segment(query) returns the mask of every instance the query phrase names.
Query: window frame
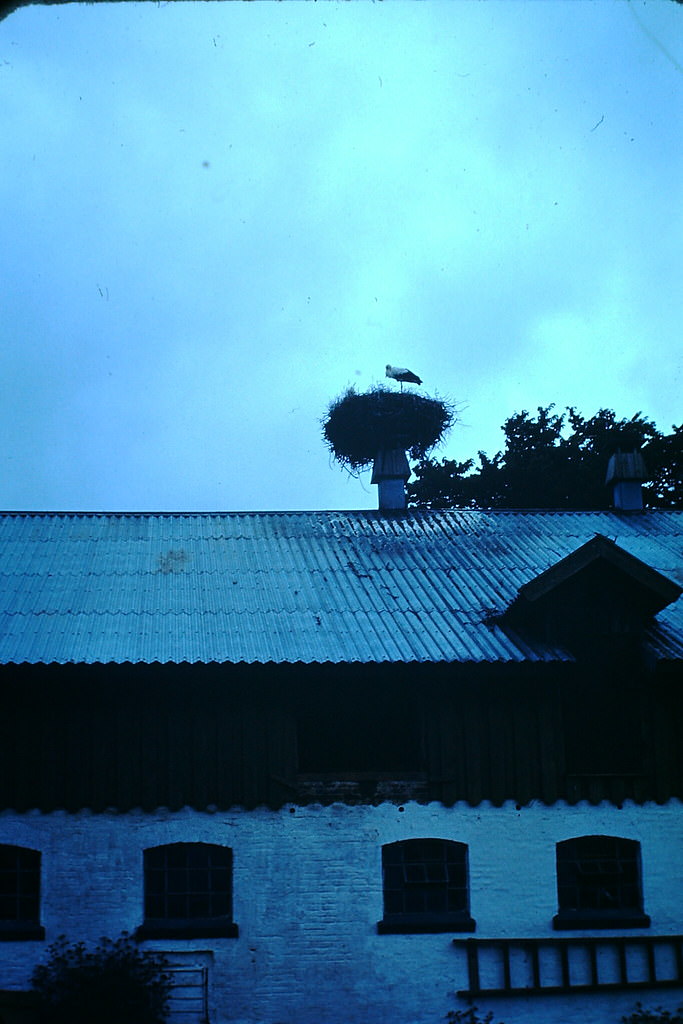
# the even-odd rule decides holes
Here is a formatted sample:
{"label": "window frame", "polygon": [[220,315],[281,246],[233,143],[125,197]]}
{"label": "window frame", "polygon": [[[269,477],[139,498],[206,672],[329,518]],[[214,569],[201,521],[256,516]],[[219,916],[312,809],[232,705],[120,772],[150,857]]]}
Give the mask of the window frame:
{"label": "window frame", "polygon": [[[650,918],[643,910],[641,855],[640,843],[636,840],[612,835],[593,834],[568,838],[556,844],[556,874],[558,910],[552,921],[554,930],[626,928],[645,928],[650,926]],[[605,899],[605,888],[609,884],[619,892],[611,906],[594,905]],[[626,899],[627,891],[635,892],[635,899]],[[570,892],[574,888],[577,898],[571,899]],[[624,876],[622,880],[616,880],[620,874]]]}
{"label": "window frame", "polygon": [[[42,854],[39,850],[11,843],[0,843],[0,876],[6,876],[8,881],[6,887],[7,891],[0,894],[10,900],[14,899],[17,909],[16,917],[0,917],[0,941],[27,941],[44,940],[45,930],[41,923],[42,902],[41,897],[42,869]],[[20,907],[30,900],[35,905],[35,911],[29,916],[22,916]],[[11,854],[15,857],[15,865],[3,866],[3,854]],[[26,875],[32,879],[31,891],[26,891],[21,882],[26,880]],[[15,878],[14,891],[10,891],[12,874]],[[0,889],[4,887],[0,880]]]}
{"label": "window frame", "polygon": [[[382,870],[383,916],[376,926],[379,934],[395,934],[457,932],[473,932],[477,926],[470,914],[469,853],[467,844],[455,840],[438,837],[419,837],[395,841],[382,846]],[[414,902],[443,902],[443,909],[426,908],[418,910],[405,909],[411,895],[419,898]],[[462,905],[453,910],[448,907],[457,892],[462,896]],[[431,843],[433,852],[440,845],[440,857],[425,855],[429,848]],[[451,881],[451,866],[454,874],[460,873],[462,880],[458,883]],[[432,901],[428,898],[430,888],[436,894],[440,888],[440,896]],[[389,909],[389,904],[404,903],[402,910]],[[429,874],[438,875],[441,867],[444,878],[428,878]],[[415,876],[411,881],[410,874]]]}
{"label": "window frame", "polygon": [[[233,920],[232,900],[233,896],[233,852],[231,847],[213,843],[180,841],[146,848],[143,852],[143,922],[135,932],[139,938],[217,938],[238,936],[238,927]],[[184,901],[187,909],[192,899],[208,903],[209,913],[174,914],[169,912],[171,901]],[[228,878],[227,893],[217,889],[217,872],[226,873]],[[207,876],[203,887],[191,889],[190,874]],[[221,903],[225,901],[226,913],[212,913],[210,907],[215,898],[217,902],[220,896]],[[164,914],[150,914],[154,900],[163,902]],[[154,891],[151,885],[153,872],[157,875],[158,892]],[[212,854],[215,854],[216,863],[212,863]],[[170,877],[176,875],[175,881]]]}

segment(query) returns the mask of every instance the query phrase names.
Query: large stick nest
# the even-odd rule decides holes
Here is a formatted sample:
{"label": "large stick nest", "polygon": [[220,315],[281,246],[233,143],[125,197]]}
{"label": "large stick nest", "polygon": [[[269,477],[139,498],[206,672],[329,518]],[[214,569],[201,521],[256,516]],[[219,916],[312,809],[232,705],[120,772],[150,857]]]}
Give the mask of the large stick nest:
{"label": "large stick nest", "polygon": [[454,408],[439,399],[423,397],[412,392],[398,392],[379,386],[361,395],[352,387],[331,403],[327,417],[323,424],[323,435],[326,443],[337,461],[350,469],[358,470],[370,464],[380,450],[402,449],[415,459],[420,459],[441,440],[452,424],[454,417]]}

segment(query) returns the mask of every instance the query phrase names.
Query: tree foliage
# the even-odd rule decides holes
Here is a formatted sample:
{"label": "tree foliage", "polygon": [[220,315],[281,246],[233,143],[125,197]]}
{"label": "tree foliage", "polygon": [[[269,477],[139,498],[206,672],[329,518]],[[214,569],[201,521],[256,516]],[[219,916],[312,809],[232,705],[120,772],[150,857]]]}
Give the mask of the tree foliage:
{"label": "tree foliage", "polygon": [[493,1024],[494,1019],[494,1015],[492,1011],[488,1011],[485,1016],[481,1016],[477,1006],[469,1006],[468,1008],[451,1011],[447,1014],[446,1020],[451,1024]]}
{"label": "tree foliage", "polygon": [[637,1003],[634,1012],[627,1016],[621,1018],[622,1024],[683,1024],[683,1004],[673,1011],[665,1010],[659,1007],[653,1010],[644,1009],[641,1003]]}
{"label": "tree foliage", "polygon": [[420,508],[534,508],[601,509],[611,507],[611,492],[605,485],[605,475],[609,458],[615,451],[641,449],[649,475],[644,491],[645,505],[652,508],[683,508],[683,425],[673,427],[671,434],[665,435],[639,411],[629,419],[618,419],[612,410],[603,409],[586,419],[572,406],[559,413],[550,405],[538,408],[535,417],[525,410],[508,418],[502,428],[505,438],[505,447],[491,458],[481,450],[475,459],[465,461],[422,459],[412,468],[416,478],[408,485],[409,506]]}
{"label": "tree foliage", "polygon": [[35,968],[32,977],[33,990],[37,996],[40,1021],[45,1024],[123,1024],[162,1024],[166,1020],[170,983],[166,961],[161,954],[140,949],[128,933],[123,933],[117,940],[103,938],[95,948],[89,950],[83,942],[71,943],[62,935],[48,948],[48,960]]}

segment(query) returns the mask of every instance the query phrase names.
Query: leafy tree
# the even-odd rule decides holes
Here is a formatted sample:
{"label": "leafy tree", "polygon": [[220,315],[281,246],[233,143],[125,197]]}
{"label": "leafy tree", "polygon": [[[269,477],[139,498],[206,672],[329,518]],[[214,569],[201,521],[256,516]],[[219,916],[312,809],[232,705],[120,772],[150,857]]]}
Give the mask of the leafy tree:
{"label": "leafy tree", "polygon": [[451,1024],[493,1024],[494,1016],[492,1011],[487,1012],[485,1016],[480,1016],[479,1011],[477,1006],[469,1006],[468,1009],[451,1011],[447,1014],[446,1020]]}
{"label": "leafy tree", "polygon": [[679,1006],[677,1010],[673,1011],[663,1010],[660,1006],[653,1010],[644,1009],[641,1003],[637,1003],[634,1012],[627,1016],[621,1018],[622,1024],[683,1024],[683,1005]]}
{"label": "leafy tree", "polygon": [[88,950],[83,942],[69,943],[63,935],[49,947],[47,962],[36,967],[32,976],[32,987],[37,996],[40,1021],[46,1024],[123,1024],[162,1024],[166,1020],[170,983],[166,961],[161,954],[140,949],[125,931],[120,938],[113,940],[103,938],[94,949]]}
{"label": "leafy tree", "polygon": [[550,406],[538,408],[536,417],[523,410],[508,418],[502,426],[506,446],[491,458],[481,450],[475,459],[459,462],[454,460],[423,458],[412,467],[416,478],[408,485],[409,506],[417,508],[543,508],[598,509],[610,507],[611,493],[605,485],[605,475],[609,458],[615,451],[641,449],[649,475],[644,491],[646,506],[656,508],[683,508],[683,424],[665,436],[640,411],[629,419],[618,419],[612,410],[602,409],[587,419],[571,406],[559,414]]}

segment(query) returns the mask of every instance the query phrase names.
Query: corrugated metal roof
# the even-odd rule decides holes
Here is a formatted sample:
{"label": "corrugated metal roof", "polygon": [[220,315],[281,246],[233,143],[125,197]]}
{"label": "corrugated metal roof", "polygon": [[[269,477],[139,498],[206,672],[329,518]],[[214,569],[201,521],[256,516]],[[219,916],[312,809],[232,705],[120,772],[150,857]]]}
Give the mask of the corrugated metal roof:
{"label": "corrugated metal roof", "polygon": [[[490,620],[509,605],[522,585],[600,533],[677,583],[683,584],[683,512],[512,512],[467,510],[386,515],[374,512],[106,514],[102,513],[7,513],[0,516],[0,663],[217,662],[469,662],[567,659],[567,652],[525,640]],[[650,639],[656,656],[683,658],[683,597],[660,613]]]}

